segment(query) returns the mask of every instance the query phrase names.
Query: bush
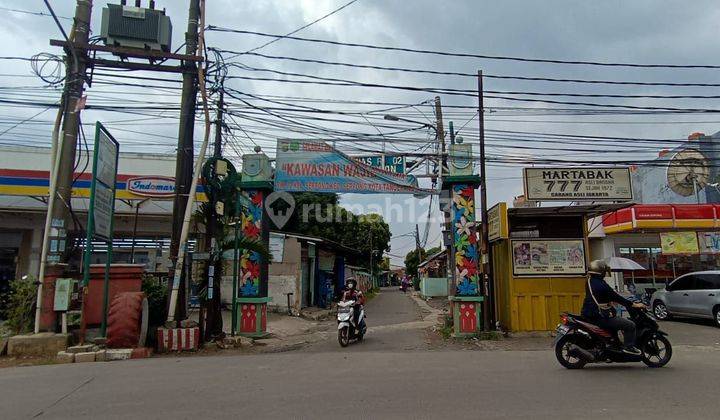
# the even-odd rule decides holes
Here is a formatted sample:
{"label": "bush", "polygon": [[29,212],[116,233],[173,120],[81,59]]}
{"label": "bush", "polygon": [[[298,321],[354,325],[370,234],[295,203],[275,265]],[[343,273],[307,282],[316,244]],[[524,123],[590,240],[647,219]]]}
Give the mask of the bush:
{"label": "bush", "polygon": [[148,323],[150,328],[159,326],[163,324],[166,318],[166,312],[167,286],[157,277],[149,275],[144,275],[142,282],[142,290],[146,295],[148,302],[148,311],[149,309]]}
{"label": "bush", "polygon": [[6,303],[4,314],[6,318],[5,327],[9,328],[13,333],[18,334],[29,332],[33,330],[37,295],[37,285],[34,279],[28,278],[22,280],[11,280],[9,291],[2,297],[3,303]]}

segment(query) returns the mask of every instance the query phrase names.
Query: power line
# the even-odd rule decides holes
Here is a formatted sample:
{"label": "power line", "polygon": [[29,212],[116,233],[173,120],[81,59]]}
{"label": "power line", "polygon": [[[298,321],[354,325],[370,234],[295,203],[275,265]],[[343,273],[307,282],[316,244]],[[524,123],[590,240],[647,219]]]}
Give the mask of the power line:
{"label": "power line", "polygon": [[[342,62],[314,59],[310,59],[286,56],[271,55],[260,53],[245,53],[245,54],[269,59],[311,63],[327,65],[388,71],[407,72],[412,73],[477,78],[477,73],[471,73],[447,71],[440,71],[425,69],[417,69],[402,67],[383,66]],[[483,77],[493,79],[533,81],[592,84],[625,85],[652,86],[689,87],[720,87],[720,83],[692,83],[670,82],[615,81],[611,80],[575,79],[519,76],[485,74],[484,72]],[[239,54],[238,52],[230,50],[216,49],[220,53]]]}
{"label": "power line", "polygon": [[294,34],[303,30],[335,14],[349,6],[358,1],[359,0],[351,0],[351,1],[336,9],[317,19],[290,32],[285,35],[278,36],[274,39],[263,44],[248,51],[244,54],[256,51],[274,43],[282,39],[287,38]]}
{"label": "power line", "polygon": [[694,69],[720,69],[720,65],[690,64],[657,64],[635,63],[609,62],[570,60],[565,60],[530,58],[509,56],[498,56],[469,53],[449,52],[440,51],[376,45],[335,41],[323,39],[299,37],[284,35],[272,34],[261,32],[227,28],[210,25],[207,30],[212,31],[253,35],[265,37],[282,38],[305,42],[320,43],[332,45],[390,51],[404,52],[444,56],[514,61],[556,64],[579,65],[588,65],[612,67],[655,68]]}
{"label": "power line", "polygon": [[[13,12],[26,14],[45,17],[52,17],[52,15],[43,12],[35,11],[23,10],[4,7],[0,7],[0,10],[3,10]],[[57,16],[57,18],[67,20],[73,20],[73,18],[61,16]]]}

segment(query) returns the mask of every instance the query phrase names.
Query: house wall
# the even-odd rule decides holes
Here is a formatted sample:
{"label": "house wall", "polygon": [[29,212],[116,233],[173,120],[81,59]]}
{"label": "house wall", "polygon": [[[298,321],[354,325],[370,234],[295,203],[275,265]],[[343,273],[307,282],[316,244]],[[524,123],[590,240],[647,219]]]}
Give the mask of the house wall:
{"label": "house wall", "polygon": [[269,304],[270,308],[283,311],[287,309],[287,293],[294,293],[290,298],[290,304],[293,312],[298,313],[301,307],[301,242],[296,238],[290,237],[286,237],[284,241],[282,261],[269,263],[268,289],[268,293],[272,300]]}
{"label": "house wall", "polygon": [[448,297],[447,283],[448,285],[447,278],[423,277],[420,281],[420,292],[423,297]]}

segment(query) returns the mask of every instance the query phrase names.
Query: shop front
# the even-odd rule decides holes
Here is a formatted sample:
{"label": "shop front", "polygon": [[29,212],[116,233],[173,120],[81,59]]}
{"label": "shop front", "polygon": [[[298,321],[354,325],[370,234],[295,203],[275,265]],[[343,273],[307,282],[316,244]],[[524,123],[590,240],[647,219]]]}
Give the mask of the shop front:
{"label": "shop front", "polygon": [[590,235],[591,246],[604,258],[614,256],[629,258],[643,266],[644,270],[623,273],[616,277],[616,288],[622,291],[651,292],[664,286],[678,276],[694,271],[717,270],[720,266],[720,205],[708,204],[660,204],[656,205],[637,205],[606,214],[591,223],[591,230],[594,223],[597,227]]}
{"label": "shop front", "polygon": [[587,218],[627,206],[619,204],[524,208],[507,208],[505,203],[501,203],[489,210],[489,235],[492,246],[494,291],[496,316],[502,328],[511,331],[547,331],[556,327],[561,312],[579,312],[584,296],[587,263],[595,256],[590,255],[587,232]]}

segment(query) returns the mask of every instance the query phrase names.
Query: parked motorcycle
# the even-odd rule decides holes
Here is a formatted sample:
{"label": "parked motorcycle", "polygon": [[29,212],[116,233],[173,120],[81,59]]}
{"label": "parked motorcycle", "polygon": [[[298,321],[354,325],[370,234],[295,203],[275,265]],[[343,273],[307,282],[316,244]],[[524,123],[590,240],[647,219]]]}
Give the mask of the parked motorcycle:
{"label": "parked motorcycle", "polygon": [[[343,347],[347,347],[351,340],[362,341],[367,330],[364,309],[357,305],[354,299],[349,301],[342,301],[338,303],[337,310],[338,332],[338,338],[339,344]],[[356,326],[354,314],[356,310],[360,311]]]}
{"label": "parked motorcycle", "polygon": [[557,334],[554,345],[556,357],[559,363],[567,369],[581,369],[588,363],[615,363],[642,362],[653,369],[665,366],[670,361],[672,354],[672,347],[665,332],[661,331],[653,316],[645,309],[632,308],[628,311],[630,318],[636,325],[638,348],[642,351],[641,355],[630,355],[622,352],[622,343],[616,333],[612,333],[592,324],[581,316],[565,313],[561,314],[561,323],[556,327]]}

